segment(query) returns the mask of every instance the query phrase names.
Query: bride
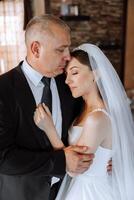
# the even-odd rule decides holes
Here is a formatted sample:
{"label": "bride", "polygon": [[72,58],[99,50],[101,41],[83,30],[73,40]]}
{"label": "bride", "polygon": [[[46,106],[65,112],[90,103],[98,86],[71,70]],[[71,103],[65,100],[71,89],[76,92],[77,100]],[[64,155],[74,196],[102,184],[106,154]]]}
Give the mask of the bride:
{"label": "bride", "polygon": [[[93,163],[87,171],[82,174],[74,174],[70,172],[67,172],[58,193],[56,200],[134,200],[134,192],[133,188],[134,182],[134,125],[129,105],[126,94],[117,74],[107,58],[97,46],[90,44],[82,44],[71,53],[72,57],[66,68],[66,83],[70,88],[73,97],[76,98],[81,96],[83,99],[83,108],[80,113],[80,114],[75,120],[69,130],[69,144],[85,145],[89,146],[90,153],[95,153],[95,157]],[[34,118],[36,125],[43,130],[48,137],[51,143],[55,149],[60,148],[65,148],[57,133],[52,120],[51,114],[47,106],[43,104],[38,106],[35,113]],[[106,164],[112,156],[112,177],[107,174]]]}

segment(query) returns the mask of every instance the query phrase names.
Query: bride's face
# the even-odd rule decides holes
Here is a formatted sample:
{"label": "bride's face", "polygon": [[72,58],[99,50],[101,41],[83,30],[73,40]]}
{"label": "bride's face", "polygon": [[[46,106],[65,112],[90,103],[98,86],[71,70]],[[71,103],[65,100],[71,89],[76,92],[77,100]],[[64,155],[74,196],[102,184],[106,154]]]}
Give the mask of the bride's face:
{"label": "bride's face", "polygon": [[93,87],[94,81],[93,82],[94,78],[93,73],[90,69],[89,66],[85,65],[81,63],[75,58],[73,57],[69,63],[66,69],[66,75],[67,73],[66,81],[65,81],[68,85],[72,93],[72,96],[76,98],[82,96],[83,96],[90,93]]}

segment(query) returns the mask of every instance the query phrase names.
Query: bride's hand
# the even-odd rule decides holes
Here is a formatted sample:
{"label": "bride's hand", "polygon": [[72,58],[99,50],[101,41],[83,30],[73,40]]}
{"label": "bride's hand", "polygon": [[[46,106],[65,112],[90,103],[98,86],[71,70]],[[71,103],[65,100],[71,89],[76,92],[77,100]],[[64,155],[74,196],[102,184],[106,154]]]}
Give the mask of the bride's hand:
{"label": "bride's hand", "polygon": [[34,119],[35,123],[38,127],[44,131],[51,143],[55,150],[56,149],[61,149],[65,146],[64,145],[59,136],[54,125],[53,120],[51,114],[51,113],[46,105],[43,102],[42,106],[41,104],[38,105],[34,114]]}
{"label": "bride's hand", "polygon": [[34,121],[35,123],[41,130],[45,131],[46,135],[51,129],[55,129],[53,122],[52,115],[51,117],[51,112],[50,112],[48,107],[43,103],[44,104],[39,104],[37,107],[35,112],[34,113]]}
{"label": "bride's hand", "polygon": [[112,171],[112,157],[108,162],[107,168],[107,172],[110,174]]}

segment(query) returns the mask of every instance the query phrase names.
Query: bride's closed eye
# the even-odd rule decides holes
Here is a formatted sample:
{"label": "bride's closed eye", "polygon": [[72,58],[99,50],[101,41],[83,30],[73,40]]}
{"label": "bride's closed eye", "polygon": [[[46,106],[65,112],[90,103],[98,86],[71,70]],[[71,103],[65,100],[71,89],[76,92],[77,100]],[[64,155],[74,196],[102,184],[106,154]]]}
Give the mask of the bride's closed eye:
{"label": "bride's closed eye", "polygon": [[73,75],[77,75],[78,73],[78,71],[72,71],[71,74]]}

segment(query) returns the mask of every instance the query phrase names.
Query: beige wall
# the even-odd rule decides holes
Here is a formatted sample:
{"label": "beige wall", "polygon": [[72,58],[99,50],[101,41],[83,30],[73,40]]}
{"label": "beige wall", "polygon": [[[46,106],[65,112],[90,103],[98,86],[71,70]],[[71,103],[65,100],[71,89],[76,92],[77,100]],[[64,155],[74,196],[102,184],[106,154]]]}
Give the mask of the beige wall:
{"label": "beige wall", "polygon": [[45,3],[44,2],[46,1],[42,0],[33,0],[34,16],[37,15],[44,14],[45,12]]}
{"label": "beige wall", "polygon": [[125,85],[126,89],[134,89],[134,0],[128,0],[128,9],[127,24],[127,28],[126,45],[126,50],[125,61],[126,59],[125,64]]}

